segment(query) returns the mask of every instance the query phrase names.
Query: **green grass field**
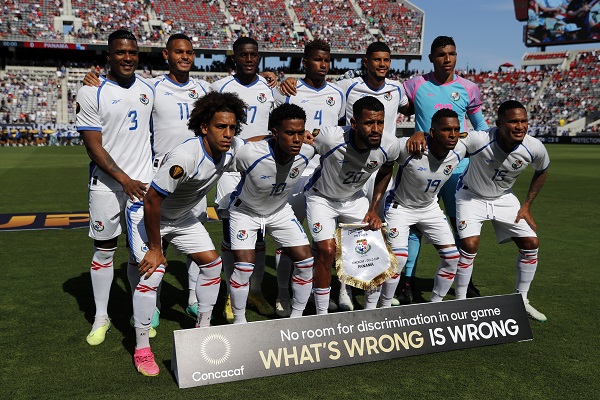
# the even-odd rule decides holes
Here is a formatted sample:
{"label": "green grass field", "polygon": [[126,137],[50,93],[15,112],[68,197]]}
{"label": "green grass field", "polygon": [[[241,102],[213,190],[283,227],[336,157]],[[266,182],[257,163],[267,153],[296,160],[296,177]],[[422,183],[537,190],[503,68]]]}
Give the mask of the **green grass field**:
{"label": "green grass field", "polygon": [[[548,145],[551,161],[548,182],[532,208],[541,241],[540,262],[530,293],[531,303],[549,317],[546,323],[531,322],[534,337],[532,341],[421,356],[180,390],[170,372],[171,331],[193,327],[194,321],[185,315],[187,281],[184,258],[170,250],[168,256],[170,263],[162,291],[163,308],[159,335],[151,342],[162,373],[157,378],[146,378],[136,373],[132,363],[134,333],[129,324],[131,305],[125,271],[126,255],[123,237],[115,259],[115,277],[109,310],[114,326],[101,346],[91,347],[84,341],[93,320],[94,307],[89,274],[92,246],[86,229],[0,232],[0,399],[27,398],[137,398],[142,399],[183,398],[222,399],[384,399],[399,398],[434,399],[600,399],[600,348],[594,338],[600,326],[593,303],[598,295],[597,261],[600,184],[600,146],[568,145]],[[87,210],[87,157],[83,147],[0,148],[0,214],[36,212],[65,212]],[[514,290],[516,248],[513,244],[497,245],[491,226],[485,225],[473,277],[483,296],[510,293]],[[438,256],[432,246],[423,246],[417,274],[420,300],[429,297]],[[274,303],[277,290],[270,245],[264,287],[268,298]],[[522,200],[532,174],[529,170],[521,176],[515,190]],[[220,223],[207,225],[216,244],[220,242]],[[222,295],[215,311],[214,324],[222,324]],[[249,311],[250,321],[263,318]]]}

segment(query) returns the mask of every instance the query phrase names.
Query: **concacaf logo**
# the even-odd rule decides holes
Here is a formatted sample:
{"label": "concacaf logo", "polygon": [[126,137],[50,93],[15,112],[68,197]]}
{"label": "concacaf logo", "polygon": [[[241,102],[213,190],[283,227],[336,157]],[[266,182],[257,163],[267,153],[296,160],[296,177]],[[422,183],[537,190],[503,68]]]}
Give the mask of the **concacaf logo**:
{"label": "concacaf logo", "polygon": [[443,171],[445,175],[449,175],[451,174],[453,170],[453,166],[451,165],[447,165],[444,169],[444,171]]}
{"label": "concacaf logo", "polygon": [[450,98],[454,101],[456,101],[460,99],[460,95],[456,92],[452,92],[450,96]]}
{"label": "concacaf logo", "polygon": [[188,96],[193,99],[197,99],[199,97],[197,91],[195,89],[192,89],[188,90]]}
{"label": "concacaf logo", "polygon": [[312,229],[313,233],[317,233],[321,232],[322,228],[322,226],[320,222],[316,222],[318,223],[314,223]]}
{"label": "concacaf logo", "polygon": [[261,103],[262,103],[266,102],[267,98],[265,93],[261,93],[257,96],[257,100]]}
{"label": "concacaf logo", "polygon": [[327,97],[326,102],[327,105],[331,106],[335,105],[335,100],[332,96],[328,96],[330,97]]}
{"label": "concacaf logo", "polygon": [[175,165],[171,167],[169,171],[169,175],[174,179],[178,179],[183,176],[184,172],[184,170],[181,166]]}
{"label": "concacaf logo", "polygon": [[366,166],[366,169],[370,171],[378,167],[378,162],[375,160],[370,160]]}
{"label": "concacaf logo", "polygon": [[371,249],[371,247],[368,243],[367,239],[362,238],[364,239],[361,239],[357,240],[355,248],[356,253],[363,255],[367,254]]}
{"label": "concacaf logo", "polygon": [[520,168],[521,166],[522,168],[523,162],[521,160],[517,160],[511,165],[514,170],[516,170]]}
{"label": "concacaf logo", "polygon": [[95,221],[93,227],[94,230],[98,232],[102,232],[104,229],[103,223],[100,221]]}
{"label": "concacaf logo", "polygon": [[248,234],[246,230],[239,230],[236,236],[238,240],[246,240],[248,238]]}
{"label": "concacaf logo", "polygon": [[294,178],[295,178],[299,175],[299,171],[298,167],[293,167],[295,168],[292,168],[289,174],[289,177],[293,179]]}
{"label": "concacaf logo", "polygon": [[393,96],[392,97],[392,93],[391,91],[386,93],[385,92],[384,96],[383,96],[386,101],[391,101]]}
{"label": "concacaf logo", "polygon": [[140,102],[144,105],[148,105],[149,103],[149,99],[146,94],[142,94],[144,93],[140,94]]}
{"label": "concacaf logo", "polygon": [[467,226],[467,225],[466,221],[460,221],[458,225],[458,230],[464,230]]}
{"label": "concacaf logo", "polygon": [[390,238],[396,238],[399,234],[399,233],[396,227],[389,229],[388,234]]}

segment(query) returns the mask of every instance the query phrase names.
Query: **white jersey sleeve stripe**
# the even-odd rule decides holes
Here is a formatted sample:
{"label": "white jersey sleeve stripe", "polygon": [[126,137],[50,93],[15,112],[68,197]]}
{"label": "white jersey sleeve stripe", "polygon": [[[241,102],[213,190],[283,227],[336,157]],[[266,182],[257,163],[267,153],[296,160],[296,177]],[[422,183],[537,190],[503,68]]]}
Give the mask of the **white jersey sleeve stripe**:
{"label": "white jersey sleeve stripe", "polygon": [[161,188],[153,182],[152,181],[151,185],[154,189],[165,197],[170,195],[171,193]]}

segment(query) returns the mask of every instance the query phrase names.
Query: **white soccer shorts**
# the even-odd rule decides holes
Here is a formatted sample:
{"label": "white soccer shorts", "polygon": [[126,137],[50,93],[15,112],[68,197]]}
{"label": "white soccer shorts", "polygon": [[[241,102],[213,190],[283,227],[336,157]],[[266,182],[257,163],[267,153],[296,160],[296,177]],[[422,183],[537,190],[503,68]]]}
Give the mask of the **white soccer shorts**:
{"label": "white soccer shorts", "polygon": [[314,242],[326,240],[334,238],[335,231],[338,223],[361,223],[369,207],[369,201],[361,190],[362,196],[346,201],[337,201],[331,200],[319,195],[311,188],[306,194],[306,209],[308,224]]}
{"label": "white soccer shorts", "polygon": [[457,216],[456,217],[458,234],[461,239],[474,236],[479,236],[483,222],[487,220],[492,221],[498,242],[503,243],[509,242],[514,237],[538,237],[535,233],[523,218],[517,224],[515,222],[520,205],[519,199],[512,193],[508,193],[501,196],[496,199],[488,200],[476,197],[467,189],[460,189],[456,195]]}
{"label": "white soccer shorts", "polygon": [[243,204],[239,209],[233,203],[229,211],[230,219],[230,228],[231,250],[247,250],[254,249],[257,238],[258,232],[261,231],[268,233],[273,239],[277,248],[284,247],[284,248],[308,245],[309,243],[307,236],[301,224],[294,214],[291,206],[287,204],[277,212],[267,216],[259,216],[249,213],[243,209]]}
{"label": "white soccer shorts", "polygon": [[[177,250],[186,255],[215,250],[215,248],[210,236],[198,218],[191,213],[175,221],[161,221],[160,233],[162,237],[174,246]],[[129,201],[126,212],[128,228],[128,240],[136,262],[140,262],[148,249],[147,245],[148,241],[143,215],[143,204],[139,202],[134,203]]]}
{"label": "white soccer shorts", "polygon": [[414,224],[425,235],[429,242],[439,246],[444,245],[453,245],[455,241],[451,228],[444,213],[436,202],[424,208],[418,209],[404,207],[393,201],[386,211],[385,220],[387,224],[388,238],[390,245],[394,248],[408,246],[408,239],[410,227]]}
{"label": "white soccer shorts", "polygon": [[125,226],[125,214],[124,214],[129,196],[122,191],[118,191],[90,190],[88,199],[89,201],[89,212],[90,216],[89,225],[89,237],[95,240],[109,240],[117,237],[122,233]]}

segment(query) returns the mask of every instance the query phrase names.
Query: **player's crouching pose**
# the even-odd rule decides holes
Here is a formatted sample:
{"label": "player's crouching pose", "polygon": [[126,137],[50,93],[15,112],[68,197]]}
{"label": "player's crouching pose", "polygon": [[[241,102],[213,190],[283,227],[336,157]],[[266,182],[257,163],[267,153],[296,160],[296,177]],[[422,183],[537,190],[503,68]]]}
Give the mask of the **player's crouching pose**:
{"label": "player's crouching pose", "polygon": [[163,277],[167,264],[161,248],[161,237],[174,245],[176,249],[190,257],[199,265],[200,271],[196,286],[198,305],[197,327],[210,327],[210,318],[220,287],[221,260],[215,249],[209,234],[192,211],[200,199],[210,191],[224,171],[232,167],[235,152],[244,142],[235,137],[246,117],[246,104],[233,93],[220,94],[212,92],[196,101],[187,126],[198,136],[186,141],[169,152],[156,174],[142,204],[128,212],[130,243],[142,276],[133,296],[134,325],[136,332],[136,347],[133,362],[140,373],[147,376],[155,376],[160,372],[150,348],[148,335],[156,299],[156,291]]}
{"label": "player's crouching pose", "polygon": [[[393,163],[400,153],[400,144],[398,140],[387,140],[382,142],[383,129],[385,117],[384,105],[375,97],[365,96],[356,101],[353,106],[353,117],[349,127],[324,127],[314,139],[314,145],[321,157],[321,165],[317,168],[306,189],[306,205],[308,223],[312,231],[313,243],[316,252],[314,277],[314,291],[317,314],[327,314],[331,288],[331,268],[335,258],[335,242],[334,235],[337,223],[367,223],[370,229],[381,229],[381,221],[377,213],[369,212],[369,200],[364,192],[363,187],[371,175],[377,172],[384,164]],[[379,295],[378,291],[366,291],[365,296],[365,308],[371,309],[376,307]]]}
{"label": "player's crouching pose", "polygon": [[301,224],[297,219],[288,201],[288,193],[301,178],[303,171],[315,154],[314,147],[304,144],[306,113],[300,106],[289,104],[282,104],[271,112],[268,125],[274,137],[259,142],[246,144],[236,155],[236,170],[241,171],[242,177],[236,190],[232,195],[229,207],[231,247],[235,258],[235,267],[230,280],[231,301],[235,324],[246,323],[245,313],[250,279],[254,269],[255,253],[255,244],[260,231],[264,238],[265,230],[293,261],[294,269],[292,279],[292,287],[293,295],[291,317],[301,317],[312,289],[313,263],[309,243]]}
{"label": "player's crouching pose", "polygon": [[[402,149],[398,160],[399,167],[394,184],[394,188],[386,200],[385,219],[388,225],[388,240],[398,261],[399,269],[397,274],[383,283],[380,301],[381,307],[390,307],[394,293],[398,284],[400,273],[407,261],[409,232],[410,226],[415,225],[431,241],[439,253],[440,261],[435,279],[432,301],[441,301],[448,291],[455,277],[459,255],[451,228],[437,201],[440,190],[464,156],[466,151],[462,143],[458,143],[460,126],[457,113],[449,109],[442,109],[433,114],[427,149],[421,158],[414,157],[406,149],[407,138],[400,139]],[[385,165],[379,172],[376,178],[373,199],[370,210],[376,212],[392,173],[392,166]]]}

